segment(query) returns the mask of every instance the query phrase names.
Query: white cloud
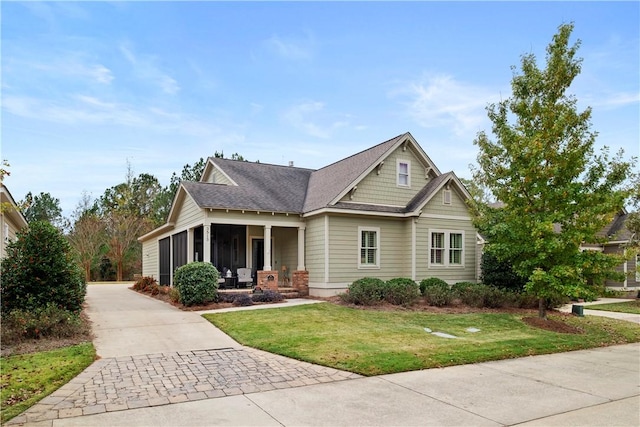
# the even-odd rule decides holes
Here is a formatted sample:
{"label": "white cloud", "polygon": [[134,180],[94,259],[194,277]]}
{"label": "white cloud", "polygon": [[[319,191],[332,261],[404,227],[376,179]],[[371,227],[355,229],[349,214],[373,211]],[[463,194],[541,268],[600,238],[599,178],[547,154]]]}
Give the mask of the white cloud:
{"label": "white cloud", "polygon": [[[291,107],[284,112],[282,116],[284,120],[297,129],[311,136],[324,139],[330,138],[334,130],[349,126],[349,121],[344,119],[332,119],[325,111],[325,104],[317,101],[310,101],[298,104]],[[317,122],[329,121],[329,125],[322,125]]]}
{"label": "white cloud", "polygon": [[119,49],[127,61],[132,65],[134,74],[141,80],[158,86],[164,92],[173,96],[180,91],[180,87],[177,81],[172,77],[160,69],[156,64],[157,60],[154,56],[148,55],[138,56],[133,50],[128,43],[121,43]]}
{"label": "white cloud", "polygon": [[584,101],[592,107],[599,107],[605,109],[615,109],[621,107],[625,107],[631,105],[640,103],[640,93],[619,92],[617,93],[610,93],[587,96],[586,95]]}
{"label": "white cloud", "polygon": [[498,94],[485,88],[458,81],[448,75],[426,76],[419,80],[405,83],[402,88],[391,93],[392,97],[405,97],[409,99],[403,103],[408,115],[421,126],[428,128],[446,127],[451,129],[453,133],[459,136],[472,134],[480,130],[486,119],[485,109],[488,103],[497,100]]}
{"label": "white cloud", "polygon": [[311,37],[293,39],[295,38],[284,39],[277,35],[274,35],[265,41],[266,44],[269,49],[285,59],[294,60],[307,60],[312,58],[313,54],[313,41]]}

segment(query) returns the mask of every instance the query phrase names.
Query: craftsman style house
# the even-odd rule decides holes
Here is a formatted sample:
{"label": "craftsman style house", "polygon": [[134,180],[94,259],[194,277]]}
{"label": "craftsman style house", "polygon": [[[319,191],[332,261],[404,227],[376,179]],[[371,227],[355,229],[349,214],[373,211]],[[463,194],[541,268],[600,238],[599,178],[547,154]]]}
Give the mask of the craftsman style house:
{"label": "craftsman style house", "polygon": [[166,224],[141,237],[143,256],[143,275],[155,277],[162,284],[170,284],[175,268],[192,261],[209,261],[220,271],[234,276],[239,268],[250,268],[255,285],[288,283],[315,296],[330,296],[343,291],[354,281],[363,277],[377,277],[384,280],[397,277],[408,277],[418,281],[428,277],[439,277],[451,283],[477,280],[477,235],[465,202],[470,195],[453,172],[441,173],[410,133],[406,133],[318,170],[214,158],[209,158],[199,182],[182,182],[176,195]]}

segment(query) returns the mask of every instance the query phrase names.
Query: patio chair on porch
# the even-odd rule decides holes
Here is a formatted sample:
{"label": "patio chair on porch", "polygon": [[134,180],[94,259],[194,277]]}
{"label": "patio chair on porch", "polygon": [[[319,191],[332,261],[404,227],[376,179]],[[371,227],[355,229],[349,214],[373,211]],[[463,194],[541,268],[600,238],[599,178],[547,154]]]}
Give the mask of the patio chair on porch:
{"label": "patio chair on porch", "polygon": [[237,271],[237,279],[238,287],[251,287],[253,282],[253,279],[251,275],[252,271],[250,268],[238,268]]}

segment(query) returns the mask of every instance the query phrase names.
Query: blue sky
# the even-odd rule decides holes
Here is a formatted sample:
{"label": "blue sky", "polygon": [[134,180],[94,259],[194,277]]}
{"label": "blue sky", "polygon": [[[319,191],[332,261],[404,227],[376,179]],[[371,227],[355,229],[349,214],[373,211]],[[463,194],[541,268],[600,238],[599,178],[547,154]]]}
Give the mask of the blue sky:
{"label": "blue sky", "polygon": [[640,116],[640,2],[212,2],[5,2],[0,3],[2,80],[1,157],[12,165],[5,183],[18,201],[28,192],[48,192],[59,199],[66,216],[74,210],[83,191],[96,198],[125,179],[128,162],[135,173],[152,173],[166,186],[172,172],[221,150],[228,156],[236,152],[252,161],[319,168],[407,131],[411,132],[441,171],[468,178],[478,152],[472,141],[479,130],[491,131],[484,107],[510,95],[511,66],[519,66],[521,54],[534,53],[543,67],[546,47],[561,23],[575,22],[573,40],[581,39],[582,72],[571,87],[580,108],[593,107],[592,129],[598,132],[597,147],[624,148],[627,157],[639,156]]}

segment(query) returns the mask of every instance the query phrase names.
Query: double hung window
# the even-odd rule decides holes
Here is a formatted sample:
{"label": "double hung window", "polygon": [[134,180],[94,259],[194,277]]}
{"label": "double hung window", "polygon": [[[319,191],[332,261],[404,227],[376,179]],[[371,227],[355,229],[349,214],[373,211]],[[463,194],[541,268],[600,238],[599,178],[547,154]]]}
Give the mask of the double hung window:
{"label": "double hung window", "polygon": [[429,264],[432,266],[464,266],[464,232],[451,230],[431,230],[429,237]]}
{"label": "double hung window", "polygon": [[410,176],[410,162],[403,160],[398,160],[397,165],[397,185],[401,187],[411,187]]}
{"label": "double hung window", "polygon": [[380,232],[379,228],[371,228],[359,227],[359,259],[358,268],[378,268],[380,261],[380,238],[379,236]]}

